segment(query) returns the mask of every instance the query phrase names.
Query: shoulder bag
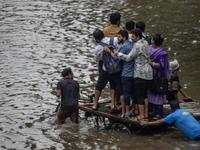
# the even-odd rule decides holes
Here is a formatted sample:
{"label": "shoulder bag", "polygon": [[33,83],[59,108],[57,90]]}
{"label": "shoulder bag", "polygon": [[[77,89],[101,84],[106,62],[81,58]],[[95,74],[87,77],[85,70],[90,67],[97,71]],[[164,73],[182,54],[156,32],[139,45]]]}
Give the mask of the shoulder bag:
{"label": "shoulder bag", "polygon": [[159,63],[160,65],[161,73],[161,77],[158,77],[158,69],[157,67],[156,77],[155,75],[150,85],[150,91],[155,94],[159,94],[163,95],[167,94],[168,88],[168,79],[166,78],[165,77],[162,65],[163,64]]}

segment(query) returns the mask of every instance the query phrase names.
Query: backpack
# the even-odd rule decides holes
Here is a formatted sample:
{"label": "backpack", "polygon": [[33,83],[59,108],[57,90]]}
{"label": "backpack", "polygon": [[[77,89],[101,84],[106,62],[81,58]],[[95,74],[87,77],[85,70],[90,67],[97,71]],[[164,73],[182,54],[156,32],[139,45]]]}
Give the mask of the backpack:
{"label": "backpack", "polygon": [[144,40],[146,40],[147,41],[150,46],[151,44],[151,38],[148,36],[144,37],[143,35]]}
{"label": "backpack", "polygon": [[[114,60],[114,58],[110,55],[111,54],[105,51],[103,51],[103,56],[102,54],[103,62],[103,63],[108,74],[112,74],[122,71],[123,68],[122,63],[122,62],[118,60]],[[101,42],[100,45],[104,47],[107,46],[108,46],[111,51],[114,52],[114,51],[116,47],[113,45],[114,37],[113,37],[109,39],[111,40],[110,41],[109,45],[105,43]]]}

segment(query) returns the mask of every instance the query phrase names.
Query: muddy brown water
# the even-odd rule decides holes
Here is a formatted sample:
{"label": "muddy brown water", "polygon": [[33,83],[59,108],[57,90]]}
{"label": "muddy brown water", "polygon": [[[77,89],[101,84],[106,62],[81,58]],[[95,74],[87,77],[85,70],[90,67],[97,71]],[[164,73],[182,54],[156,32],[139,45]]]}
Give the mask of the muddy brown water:
{"label": "muddy brown water", "polygon": [[[1,112],[0,123],[0,149],[65,149],[136,149],[140,150],[169,149],[181,150],[200,149],[200,143],[187,139],[178,129],[173,126],[152,132],[140,131],[136,131],[131,135],[126,134],[116,131],[106,131],[102,123],[98,128],[93,117],[88,120],[80,120],[79,125],[71,124],[69,120],[63,125],[57,124],[55,110],[58,98],[55,97],[56,84],[61,78],[60,74],[63,69],[70,66],[74,72],[74,78],[80,83],[80,87],[83,93],[93,93],[98,76],[97,64],[94,60],[94,49],[96,45],[91,33],[97,28],[102,29],[107,26],[110,13],[117,11],[121,13],[121,26],[123,26],[127,20],[142,21],[146,22],[146,34],[151,36],[156,33],[162,33],[164,37],[164,42],[162,46],[169,54],[169,60],[176,58],[180,64],[180,70],[179,75],[181,83],[186,92],[196,100],[200,100],[200,81],[199,77],[200,71],[200,0],[140,0],[136,1],[130,0],[62,0],[58,1],[54,0],[0,0],[0,71],[0,108]],[[102,94],[101,101],[109,98],[109,89],[108,85]],[[84,115],[82,111],[80,115]]]}

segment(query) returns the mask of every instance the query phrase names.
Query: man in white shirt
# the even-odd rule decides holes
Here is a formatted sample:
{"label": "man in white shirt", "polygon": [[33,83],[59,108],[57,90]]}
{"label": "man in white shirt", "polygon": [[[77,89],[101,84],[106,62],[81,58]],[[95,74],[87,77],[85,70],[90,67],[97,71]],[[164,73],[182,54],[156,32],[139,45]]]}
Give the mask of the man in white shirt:
{"label": "man in white shirt", "polygon": [[[122,104],[122,114],[124,114],[124,97],[122,88],[121,77],[121,72],[119,72],[112,74],[108,74],[104,65],[104,63],[96,85],[95,93],[95,97],[94,104],[92,108],[93,110],[97,110],[98,105],[98,101],[101,94],[101,92],[105,87],[109,80],[111,83],[111,112],[113,112],[113,113],[118,111],[116,107],[115,108],[114,100],[115,86],[120,96],[120,100]],[[94,37],[97,43],[104,43],[109,45],[110,43],[110,38],[106,37],[104,37],[104,33],[100,30],[95,30],[93,34]],[[103,49],[105,47],[100,44],[95,48],[95,56],[94,58],[96,62],[99,62],[101,59],[103,53]],[[114,37],[113,41],[113,45],[116,47],[119,47],[118,41],[117,37]],[[114,87],[113,85],[114,83]]]}

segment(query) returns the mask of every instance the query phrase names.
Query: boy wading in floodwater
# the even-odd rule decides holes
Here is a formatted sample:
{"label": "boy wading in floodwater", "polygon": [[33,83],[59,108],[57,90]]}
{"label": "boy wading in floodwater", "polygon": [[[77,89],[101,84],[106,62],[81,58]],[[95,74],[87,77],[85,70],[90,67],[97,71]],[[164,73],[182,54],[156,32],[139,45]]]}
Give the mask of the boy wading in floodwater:
{"label": "boy wading in floodwater", "polygon": [[78,100],[80,97],[79,89],[79,85],[77,81],[73,80],[73,73],[71,70],[71,68],[67,68],[62,71],[62,76],[65,78],[57,83],[57,87],[56,96],[59,97],[61,96],[61,107],[60,111],[58,115],[58,121],[63,124],[64,123],[66,118],[69,117],[73,123],[78,123]]}

